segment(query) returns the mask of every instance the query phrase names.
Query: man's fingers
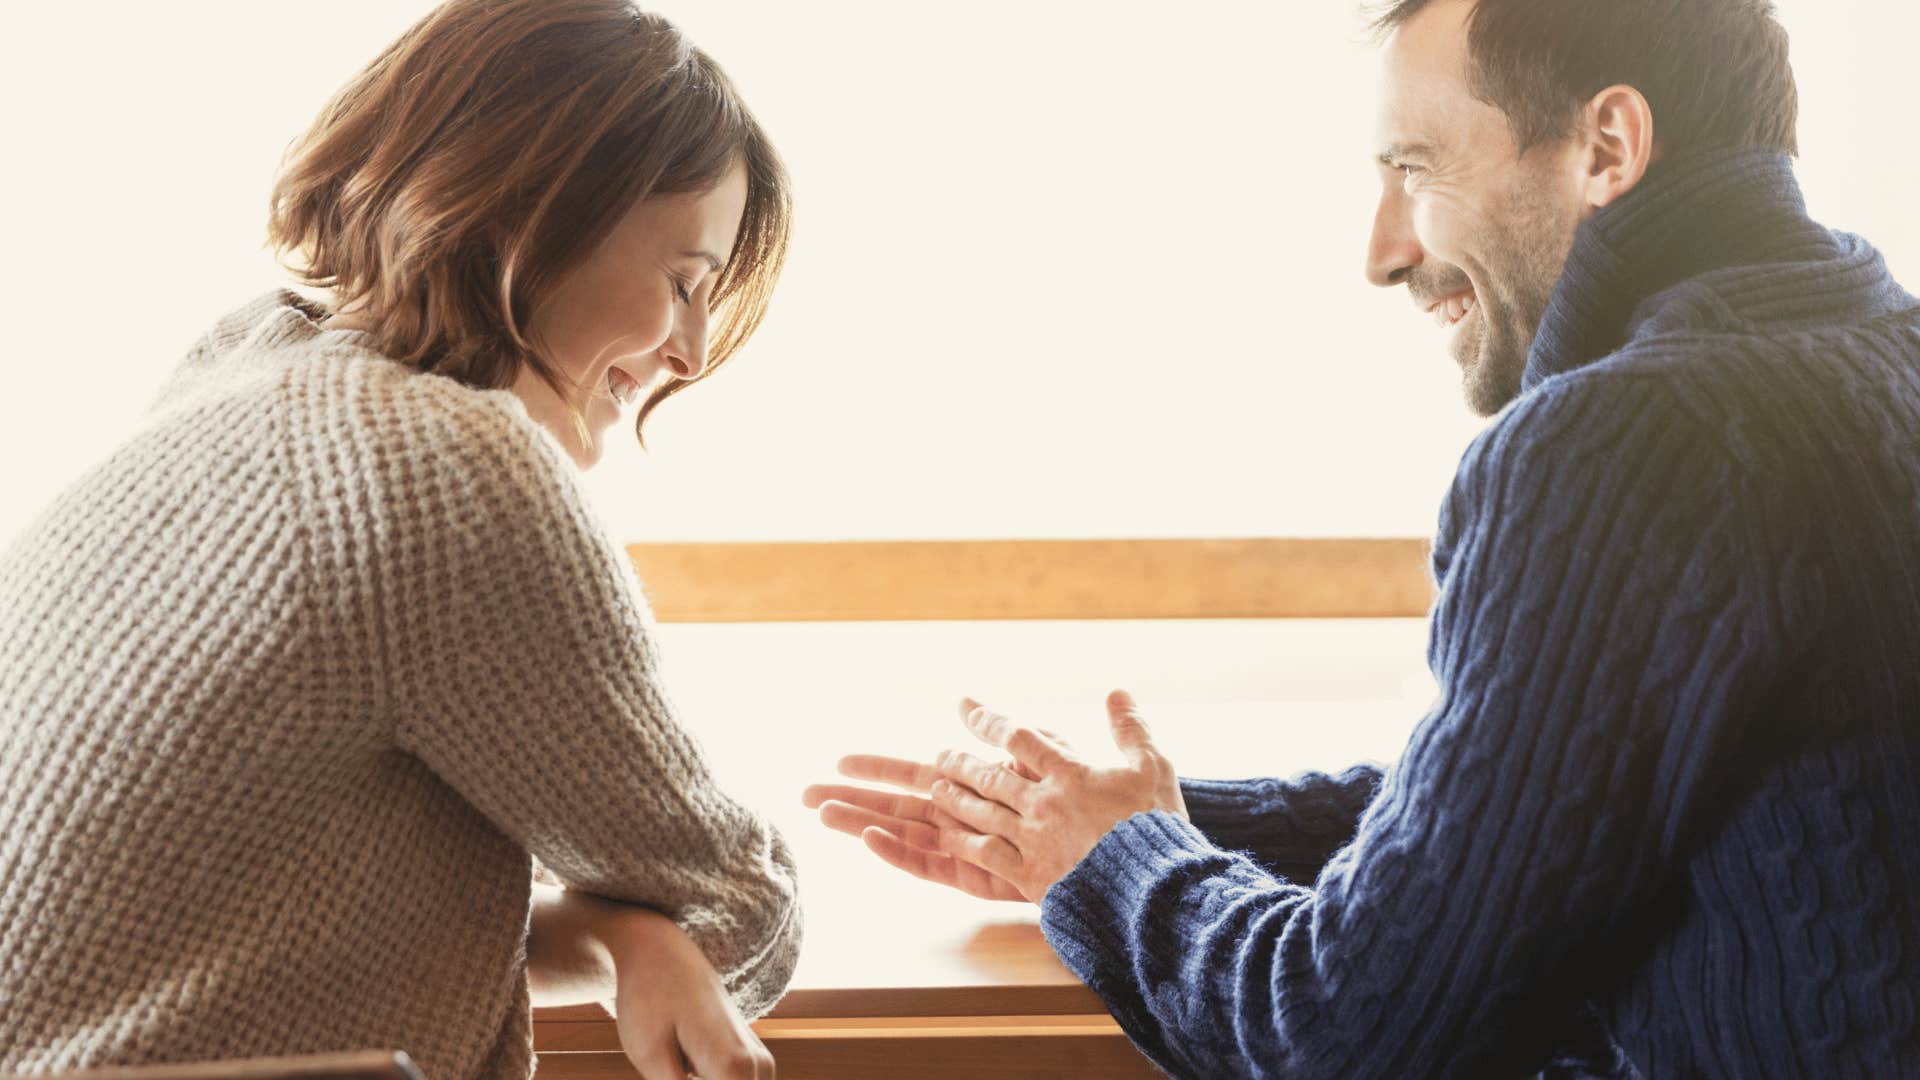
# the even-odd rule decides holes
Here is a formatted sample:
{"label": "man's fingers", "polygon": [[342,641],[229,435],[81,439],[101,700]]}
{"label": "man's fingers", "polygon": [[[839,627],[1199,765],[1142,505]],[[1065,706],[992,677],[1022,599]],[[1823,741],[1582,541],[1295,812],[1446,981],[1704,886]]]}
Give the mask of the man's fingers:
{"label": "man's fingers", "polygon": [[[934,763],[939,776],[971,790],[984,798],[1021,812],[1029,806],[1035,790],[1035,782],[1004,765],[990,762],[961,751],[942,751]],[[938,792],[940,783],[936,780],[932,790]]]}
{"label": "man's fingers", "polygon": [[931,821],[934,808],[928,798],[847,785],[811,785],[803,793],[803,803],[809,808],[816,809],[830,801],[852,804],[883,814],[914,821]]}
{"label": "man's fingers", "polygon": [[[1071,757],[1072,753],[1071,749],[1063,738],[1056,733],[1048,729],[1033,729],[1040,735],[1062,751],[1063,755]],[[1037,782],[1042,778],[1038,772],[1016,760],[1008,764],[1017,774],[1029,780]]]}
{"label": "man's fingers", "polygon": [[1057,771],[1073,759],[1062,743],[1033,729],[1020,725],[1003,715],[986,708],[973,699],[965,697],[961,704],[963,721],[972,734],[991,745],[1006,749],[1026,772],[1038,777]]}
{"label": "man's fingers", "polygon": [[975,865],[943,855],[929,857],[945,859],[950,863],[957,881],[956,887],[969,894],[984,899],[1001,901],[1024,902],[1027,898],[1010,882],[996,876]]}
{"label": "man's fingers", "polygon": [[853,779],[882,783],[924,794],[937,776],[932,766],[925,763],[878,755],[849,755],[839,760],[838,767],[841,774]]}
{"label": "man's fingers", "polygon": [[937,807],[927,798],[846,785],[814,785],[803,791],[803,803],[811,809],[823,809],[827,804],[836,802],[854,806],[905,823],[923,823],[938,828],[965,827]]}
{"label": "man's fingers", "polygon": [[877,813],[863,807],[836,801],[829,801],[820,805],[819,810],[822,823],[833,829],[856,837],[861,836],[870,828],[880,828],[904,840],[909,844],[929,850],[938,850],[938,828],[930,824]]}
{"label": "man's fingers", "polygon": [[1011,843],[1001,837],[961,831],[942,830],[940,834],[941,850],[965,862],[970,863],[998,877],[1011,880],[1020,874],[1022,862],[1018,852]]}
{"label": "man's fingers", "polygon": [[1031,728],[1015,726],[1010,732],[1005,747],[1016,761],[1041,777],[1060,772],[1075,760],[1062,746]]}
{"label": "man's fingers", "polygon": [[889,865],[927,881],[950,887],[983,899],[1010,901],[1022,901],[1026,898],[1007,881],[993,876],[981,868],[939,852],[929,851],[910,845],[883,829],[875,828],[867,831],[862,837],[868,848]]}
{"label": "man's fingers", "polygon": [[1009,836],[1015,834],[1021,825],[1019,815],[1001,803],[981,797],[962,785],[944,780],[934,782],[933,795],[935,806],[951,815],[970,831]]}
{"label": "man's fingers", "polygon": [[1156,752],[1150,733],[1133,697],[1126,690],[1115,690],[1106,699],[1113,739],[1120,750],[1131,760],[1137,761],[1141,756]]}

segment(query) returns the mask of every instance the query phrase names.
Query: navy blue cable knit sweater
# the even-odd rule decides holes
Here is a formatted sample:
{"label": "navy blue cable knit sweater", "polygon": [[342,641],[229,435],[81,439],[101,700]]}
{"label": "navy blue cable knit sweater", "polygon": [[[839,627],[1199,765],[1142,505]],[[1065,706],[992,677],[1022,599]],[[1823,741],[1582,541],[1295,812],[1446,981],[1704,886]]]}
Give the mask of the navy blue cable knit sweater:
{"label": "navy blue cable knit sweater", "polygon": [[1429,659],[1442,693],[1391,771],[1183,785],[1193,824],[1159,811],[1125,820],[1043,898],[1042,927],[1059,955],[1105,999],[1129,1035],[1164,1069],[1181,1077],[1509,1077],[1582,1073],[1654,1077],[1920,1076],[1920,304],[1898,286],[1868,243],[1811,222],[1785,156],[1715,152],[1667,165],[1582,226],[1531,353],[1520,396],[1466,452],[1440,516]]}

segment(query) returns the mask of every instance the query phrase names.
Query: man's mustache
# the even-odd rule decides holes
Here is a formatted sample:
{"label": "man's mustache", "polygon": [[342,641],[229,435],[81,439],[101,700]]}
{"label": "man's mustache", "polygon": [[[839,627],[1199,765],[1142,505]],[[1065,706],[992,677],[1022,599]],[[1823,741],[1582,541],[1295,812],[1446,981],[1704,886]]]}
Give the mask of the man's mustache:
{"label": "man's mustache", "polygon": [[1472,289],[1471,280],[1465,271],[1451,265],[1439,268],[1420,267],[1407,277],[1406,284],[1410,295],[1417,306],[1423,311],[1430,310],[1433,306],[1446,298]]}

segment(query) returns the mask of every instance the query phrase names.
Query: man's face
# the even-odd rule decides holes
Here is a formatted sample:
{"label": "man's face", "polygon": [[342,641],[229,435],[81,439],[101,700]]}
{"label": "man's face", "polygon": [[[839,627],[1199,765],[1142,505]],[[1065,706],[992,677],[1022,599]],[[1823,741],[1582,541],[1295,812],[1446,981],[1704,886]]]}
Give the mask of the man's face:
{"label": "man's face", "polygon": [[1492,415],[1517,396],[1528,353],[1586,208],[1580,197],[1574,140],[1533,147],[1523,156],[1506,116],[1471,94],[1467,23],[1473,0],[1438,0],[1401,27],[1385,51],[1378,167],[1384,184],[1368,252],[1368,279],[1380,287],[1406,286],[1417,308],[1431,313],[1449,335],[1448,349],[1462,369],[1467,403],[1481,415]]}

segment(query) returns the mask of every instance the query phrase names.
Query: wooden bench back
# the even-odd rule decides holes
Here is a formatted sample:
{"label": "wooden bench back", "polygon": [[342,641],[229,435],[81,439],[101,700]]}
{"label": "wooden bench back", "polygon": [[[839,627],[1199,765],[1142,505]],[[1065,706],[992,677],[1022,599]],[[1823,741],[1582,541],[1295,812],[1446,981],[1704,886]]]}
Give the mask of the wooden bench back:
{"label": "wooden bench back", "polygon": [[627,550],[662,622],[763,622],[1098,619],[1422,618],[1432,602],[1427,541],[1411,539],[1301,539],[1177,540],[1099,540],[633,544]]}

